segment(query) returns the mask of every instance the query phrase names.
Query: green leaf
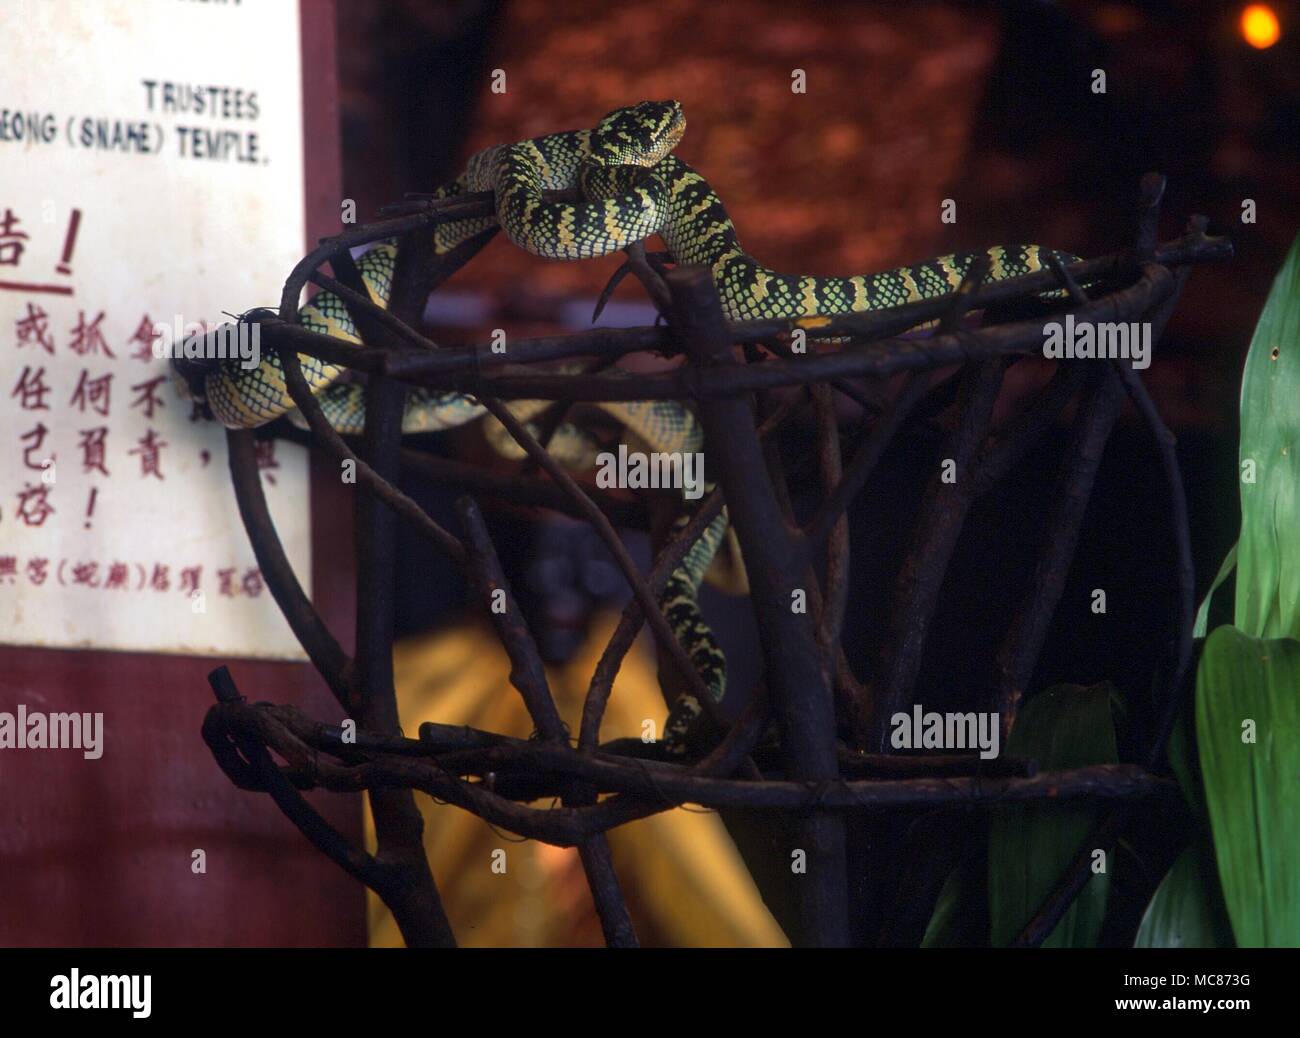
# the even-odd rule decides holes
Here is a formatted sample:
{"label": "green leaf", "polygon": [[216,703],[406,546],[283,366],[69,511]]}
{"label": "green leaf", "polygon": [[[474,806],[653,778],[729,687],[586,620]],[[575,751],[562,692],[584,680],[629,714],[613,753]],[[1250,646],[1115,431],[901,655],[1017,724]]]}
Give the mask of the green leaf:
{"label": "green leaf", "polygon": [[1216,576],[1197,611],[1193,633],[1193,638],[1202,638],[1206,636],[1208,629],[1209,614],[1215,593],[1231,574],[1237,563],[1238,544],[1234,544],[1226,556]]}
{"label": "green leaf", "polygon": [[1196,733],[1207,804],[1224,898],[1239,947],[1300,947],[1300,816],[1295,799],[1300,787],[1300,642],[1290,639],[1258,639],[1227,626],[1217,628],[1207,639],[1197,673]]}
{"label": "green leaf", "polygon": [[1224,948],[1233,946],[1232,933],[1223,904],[1209,848],[1187,847],[1174,863],[1156,890],[1141,922],[1134,945],[1140,948]]}
{"label": "green leaf", "polygon": [[1254,333],[1243,374],[1241,400],[1240,483],[1242,526],[1238,544],[1234,625],[1245,634],[1261,638],[1300,637],[1300,537],[1295,536],[1300,522],[1300,332],[1300,240],[1298,236],[1274,282]]}
{"label": "green leaf", "polygon": [[1171,767],[1191,811],[1208,835],[1208,816],[1203,793],[1201,777],[1197,760],[1191,706],[1184,706],[1179,712],[1167,743],[1166,754]]}
{"label": "green leaf", "polygon": [[982,867],[973,867],[973,863],[966,862],[953,869],[941,889],[931,918],[921,943],[921,948],[987,947],[987,930],[979,934],[977,919],[983,915],[978,909],[987,896]]}
{"label": "green leaf", "polygon": [[[1015,939],[1059,881],[1067,866],[1079,853],[1097,821],[1099,809],[1079,802],[1009,806],[993,810],[990,824],[989,885],[992,945],[1001,948]],[[1041,770],[1059,770],[1118,761],[1111,702],[1112,686],[1104,683],[1091,686],[1063,685],[1047,689],[1029,701],[1019,715],[1006,749],[1008,755],[1037,759]],[[1048,947],[1091,947],[1097,943],[1108,893],[1110,849],[1106,847],[1108,870],[1094,875],[1043,946]]]}

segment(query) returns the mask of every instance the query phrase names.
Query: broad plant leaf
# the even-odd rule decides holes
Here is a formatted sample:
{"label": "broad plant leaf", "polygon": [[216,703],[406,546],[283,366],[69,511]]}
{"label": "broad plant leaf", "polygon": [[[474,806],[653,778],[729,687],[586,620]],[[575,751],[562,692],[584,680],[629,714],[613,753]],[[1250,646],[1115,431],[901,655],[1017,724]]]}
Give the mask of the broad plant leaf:
{"label": "broad plant leaf", "polygon": [[[1020,805],[997,808],[991,813],[989,859],[989,896],[992,946],[1001,948],[1012,942],[1033,916],[1080,850],[1097,822],[1099,808],[1078,802]],[[1112,685],[1105,683],[1090,686],[1058,685],[1030,699],[1018,716],[1006,749],[1008,755],[1037,759],[1040,770],[1057,770],[1117,762],[1118,756],[1111,705]],[[1043,947],[1092,947],[1097,943],[1109,887],[1112,848],[1103,848],[1107,855],[1107,871],[1093,875]]]}
{"label": "broad plant leaf", "polygon": [[1141,948],[1224,948],[1233,946],[1232,933],[1223,904],[1210,849],[1193,846],[1185,849],[1177,859],[1156,890],[1140,924],[1134,946]]}
{"label": "broad plant leaf", "polygon": [[1186,801],[1198,823],[1208,835],[1209,826],[1195,741],[1193,707],[1189,704],[1181,709],[1170,734],[1166,750],[1168,760]]}
{"label": "broad plant leaf", "polygon": [[1300,947],[1300,750],[1300,640],[1252,638],[1233,627],[1223,626],[1209,634],[1198,669],[1196,695],[1196,732],[1206,800],[1224,898],[1238,946],[1247,947]]}
{"label": "broad plant leaf", "polygon": [[1241,397],[1241,432],[1238,476],[1241,498],[1242,526],[1237,548],[1237,571],[1234,625],[1246,635],[1263,638],[1300,638],[1300,477],[1300,240],[1298,236],[1274,282],[1254,333],[1243,373]]}
{"label": "broad plant leaf", "polygon": [[923,948],[987,947],[987,920],[983,920],[985,927],[979,926],[983,913],[980,909],[987,896],[987,889],[984,881],[985,871],[982,860],[977,867],[968,862],[958,865],[949,875],[939,893],[934,910],[921,943]]}
{"label": "broad plant leaf", "polygon": [[1226,556],[1219,570],[1196,613],[1193,635],[1194,638],[1204,638],[1208,632],[1209,624],[1209,615],[1215,594],[1232,573],[1237,563],[1238,545],[1234,544]]}

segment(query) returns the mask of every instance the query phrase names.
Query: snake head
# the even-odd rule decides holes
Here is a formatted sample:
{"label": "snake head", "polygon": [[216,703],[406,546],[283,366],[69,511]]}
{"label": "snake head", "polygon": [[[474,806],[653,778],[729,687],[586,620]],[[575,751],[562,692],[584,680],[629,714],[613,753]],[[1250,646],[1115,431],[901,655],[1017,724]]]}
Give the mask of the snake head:
{"label": "snake head", "polygon": [[651,167],[668,155],[680,140],[685,130],[685,118],[679,101],[648,101],[617,109],[604,116],[596,126],[591,141],[591,159],[599,164],[608,166],[625,165]]}
{"label": "snake head", "polygon": [[[183,397],[197,401],[206,400],[206,379],[225,364],[231,364],[247,370],[261,362],[260,347],[255,346],[252,354],[243,360],[243,339],[238,334],[238,326],[258,324],[280,318],[277,310],[258,306],[240,314],[224,313],[234,319],[205,334],[179,340],[169,352],[173,377]],[[241,343],[239,356],[231,355],[231,343]]]}
{"label": "snake head", "polygon": [[236,319],[237,323],[244,324],[261,323],[268,320],[279,320],[279,311],[264,307],[257,307],[239,314]]}

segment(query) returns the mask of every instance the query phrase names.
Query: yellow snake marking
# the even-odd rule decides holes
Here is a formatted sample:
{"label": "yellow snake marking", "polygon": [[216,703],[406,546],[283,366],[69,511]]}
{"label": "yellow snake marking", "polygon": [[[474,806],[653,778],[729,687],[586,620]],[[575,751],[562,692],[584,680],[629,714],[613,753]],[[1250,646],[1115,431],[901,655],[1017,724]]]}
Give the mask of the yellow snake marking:
{"label": "yellow snake marking", "polygon": [[529,150],[536,160],[541,176],[543,183],[552,183],[554,179],[552,169],[543,152],[533,140],[526,143]]}
{"label": "yellow snake marking", "polygon": [[809,276],[800,280],[800,288],[802,299],[802,310],[807,314],[816,314],[818,310],[817,287],[817,280]]}
{"label": "yellow snake marking", "polygon": [[717,258],[712,265],[711,271],[716,281],[725,271],[726,265],[733,259],[743,254],[736,250],[732,250],[724,253]]}
{"label": "yellow snake marking", "polygon": [[712,198],[706,198],[698,203],[689,210],[686,216],[687,220],[692,220],[708,210],[715,204]]}
{"label": "yellow snake marking", "polygon": [[572,256],[577,248],[577,240],[573,232],[573,210],[569,207],[562,215],[556,230],[558,243],[566,256]]}
{"label": "yellow snake marking", "polygon": [[730,229],[726,224],[720,223],[714,223],[709,226],[708,229],[701,233],[699,240],[701,242],[705,242],[712,238],[726,234]]}
{"label": "yellow snake marking", "polygon": [[1003,249],[995,247],[989,250],[992,261],[990,267],[990,277],[996,280],[1005,278],[1006,274]]}
{"label": "yellow snake marking", "polygon": [[608,237],[622,247],[627,241],[627,235],[618,224],[619,207],[616,201],[610,199],[605,201],[604,214],[604,225]]}
{"label": "yellow snake marking", "polygon": [[691,173],[684,175],[675,181],[671,188],[671,193],[674,198],[692,185],[699,182],[703,179],[697,174],[692,171]]}
{"label": "yellow snake marking", "polygon": [[859,312],[867,310],[869,307],[868,297],[865,277],[858,275],[849,279],[854,289],[854,295],[852,305],[853,310]]}
{"label": "yellow snake marking", "polygon": [[900,272],[906,289],[908,294],[907,301],[909,303],[918,301],[923,298],[922,294],[910,272],[907,268],[900,268]]}
{"label": "yellow snake marking", "polygon": [[955,289],[959,287],[963,279],[961,271],[953,265],[951,256],[943,256],[938,259],[938,263],[944,274],[949,287]]}

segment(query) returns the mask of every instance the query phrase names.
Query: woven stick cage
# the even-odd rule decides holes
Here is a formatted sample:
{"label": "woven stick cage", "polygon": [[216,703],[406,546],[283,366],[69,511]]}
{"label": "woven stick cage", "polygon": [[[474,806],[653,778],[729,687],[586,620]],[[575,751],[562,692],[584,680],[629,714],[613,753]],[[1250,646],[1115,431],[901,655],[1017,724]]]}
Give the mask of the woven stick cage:
{"label": "woven stick cage", "polygon": [[[310,660],[357,729],[351,734],[283,705],[246,702],[225,666],[209,675],[217,701],[205,718],[202,735],[224,773],[241,789],[265,793],[319,850],[384,900],[409,947],[456,944],[426,859],[416,790],[524,837],[578,849],[608,945],[638,943],[604,833],[617,826],[688,803],[718,810],[756,812],[808,856],[783,924],[796,945],[862,944],[853,926],[854,886],[866,864],[850,860],[852,826],[896,811],[1080,798],[1102,804],[1097,828],[1016,941],[1034,947],[1052,931],[1088,879],[1091,848],[1112,845],[1134,803],[1169,794],[1173,784],[1159,773],[1163,750],[1189,681],[1194,591],[1187,509],[1173,438],[1129,360],[1065,360],[1019,414],[993,432],[993,407],[1008,366],[1043,349],[1043,312],[1086,322],[1149,322],[1158,342],[1192,264],[1229,259],[1232,247],[1193,216],[1181,238],[1156,242],[1163,176],[1143,177],[1133,247],[1004,281],[986,282],[988,262],[975,264],[957,292],[884,311],[834,316],[816,326],[815,337],[841,340],[834,351],[804,353],[791,346],[798,320],[726,321],[707,269],[672,266],[639,244],[628,248],[624,272],[636,275],[664,319],[651,328],[605,329],[513,342],[505,355],[482,345],[443,348],[417,331],[428,295],[487,244],[495,227],[445,255],[434,254],[430,229],[438,223],[493,215],[491,194],[441,199],[413,196],[370,223],[324,241],[297,265],[284,286],[278,317],[262,324],[263,338],[281,357],[291,395],[310,426],[313,446],[355,466],[357,526],[356,653],[349,658],[300,587],[266,508],[251,431],[227,431],[230,471],[240,512],[265,580]],[[1101,454],[1127,397],[1148,429],[1161,462],[1176,556],[1163,657],[1156,669],[1158,708],[1139,762],[1040,773],[1034,762],[889,753],[888,718],[908,708],[946,569],[971,504],[1018,464],[1072,401],[1078,403],[1032,577],[998,655],[996,702],[1005,746],[1062,593]],[[742,549],[763,653],[763,680],[711,753],[683,763],[659,756],[636,740],[598,741],[601,719],[622,659],[647,623],[666,667],[709,700],[656,601],[669,575],[724,504]],[[403,464],[493,498],[563,511],[591,523],[633,591],[592,677],[576,739],[559,718],[535,640],[507,580],[474,495],[458,498],[459,532],[444,528],[394,485]],[[532,740],[429,722],[411,739],[399,727],[392,668],[396,523],[408,522],[460,566],[510,658],[512,681],[536,725]],[[616,498],[579,485],[503,404],[512,399],[551,400],[550,424],[579,402],[672,398],[696,405],[715,482],[680,533],[659,538],[649,571],[641,573],[614,528],[644,515]],[[895,581],[886,637],[869,683],[857,680],[840,644],[850,582],[847,507],[869,487],[874,467],[902,423],[954,387],[957,412],[943,455],[956,463],[956,480],[931,477]],[[402,446],[400,417],[409,386],[469,393],[504,424],[540,473],[507,478]],[[366,375],[365,433],[350,444],[329,425],[303,379],[300,352]],[[802,525],[791,512],[785,470],[769,439],[790,416],[807,408],[814,417],[821,502]],[[369,793],[378,844],[372,855],[337,831],[301,795],[306,789]],[[365,348],[310,332],[294,322],[298,300],[309,282],[345,300]],[[398,260],[388,310],[371,302],[350,255],[360,245],[397,242]],[[852,443],[841,444],[835,394],[865,402],[860,385],[899,375],[902,385],[884,405],[869,406]],[[603,368],[638,350],[685,358],[676,369],[630,379]],[[581,373],[550,374],[536,365],[559,359],[585,362]],[[773,406],[768,391],[797,386],[795,397]],[[797,589],[807,596],[806,612],[790,607]],[[762,743],[774,724],[780,749]],[[930,335],[904,334],[927,323]]]}

